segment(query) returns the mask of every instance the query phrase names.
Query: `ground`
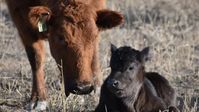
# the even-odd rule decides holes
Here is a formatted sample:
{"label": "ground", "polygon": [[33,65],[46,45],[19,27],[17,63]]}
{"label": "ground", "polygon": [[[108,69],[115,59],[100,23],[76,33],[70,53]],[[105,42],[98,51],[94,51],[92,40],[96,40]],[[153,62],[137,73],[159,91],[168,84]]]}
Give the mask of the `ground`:
{"label": "ground", "polygon": [[[199,0],[107,0],[107,6],[111,9],[119,11],[125,16],[125,24],[120,27],[101,33],[100,50],[99,50],[101,66],[104,78],[109,74],[110,70],[109,66],[110,54],[110,43],[112,43],[119,47],[120,46],[127,45],[137,49],[141,49],[147,46],[151,47],[150,61],[146,63],[146,71],[155,71],[160,73],[167,78],[176,90],[178,99],[177,104],[181,106],[183,105],[183,112],[199,112],[199,103],[197,103],[199,100]],[[27,104],[30,97],[31,89],[31,72],[29,63],[26,54],[15,27],[11,20],[10,16],[6,7],[4,0],[0,0],[0,112],[25,112],[25,105]],[[93,94],[82,96],[70,95],[67,99],[64,95],[62,84],[59,83],[59,72],[54,61],[49,52],[48,42],[46,40],[47,58],[45,63],[46,83],[48,90],[48,100],[49,106],[48,111],[55,112],[88,112],[94,110],[97,104],[98,96]]]}

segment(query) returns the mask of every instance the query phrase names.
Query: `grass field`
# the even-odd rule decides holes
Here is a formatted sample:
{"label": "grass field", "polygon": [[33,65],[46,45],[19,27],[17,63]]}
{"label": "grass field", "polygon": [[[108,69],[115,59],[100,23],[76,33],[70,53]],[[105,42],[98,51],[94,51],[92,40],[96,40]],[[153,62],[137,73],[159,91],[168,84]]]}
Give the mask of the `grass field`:
{"label": "grass field", "polygon": [[[199,112],[199,0],[107,0],[107,7],[114,10],[120,11],[125,17],[125,24],[119,28],[112,29],[101,33],[100,50],[100,61],[104,79],[110,72],[109,66],[110,52],[110,43],[112,43],[119,47],[125,45],[131,46],[137,49],[141,49],[149,45],[151,49],[151,57],[150,61],[146,63],[146,71],[155,71],[160,73],[168,79],[176,90],[177,92],[177,103],[182,110],[182,112]],[[30,98],[31,88],[31,73],[30,66],[23,47],[14,24],[12,22],[5,4],[3,0],[0,0],[0,112],[25,112],[24,108]],[[62,87],[59,83],[59,72],[54,61],[47,49],[47,56],[45,64],[46,84],[48,91],[48,99],[49,107],[48,111],[55,112],[88,112],[93,110],[97,104],[98,96],[92,94],[90,95],[81,96],[71,95],[67,98],[64,95]],[[46,48],[48,49],[48,42],[46,42]]]}

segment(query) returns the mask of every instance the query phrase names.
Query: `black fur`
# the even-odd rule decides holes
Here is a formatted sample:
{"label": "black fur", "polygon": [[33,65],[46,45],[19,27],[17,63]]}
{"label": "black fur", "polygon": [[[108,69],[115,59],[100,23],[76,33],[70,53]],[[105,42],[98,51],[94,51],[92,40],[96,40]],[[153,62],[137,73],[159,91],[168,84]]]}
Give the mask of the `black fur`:
{"label": "black fur", "polygon": [[169,83],[164,77],[157,73],[153,72],[145,72],[144,67],[144,62],[148,60],[149,47],[145,48],[141,51],[136,50],[130,47],[122,47],[118,48],[111,44],[111,50],[112,54],[110,63],[111,69],[111,73],[104,82],[101,89],[101,93],[100,100],[99,104],[94,112],[159,112],[159,110],[164,110],[169,108],[169,112],[175,112],[179,111],[175,107],[175,92]]}

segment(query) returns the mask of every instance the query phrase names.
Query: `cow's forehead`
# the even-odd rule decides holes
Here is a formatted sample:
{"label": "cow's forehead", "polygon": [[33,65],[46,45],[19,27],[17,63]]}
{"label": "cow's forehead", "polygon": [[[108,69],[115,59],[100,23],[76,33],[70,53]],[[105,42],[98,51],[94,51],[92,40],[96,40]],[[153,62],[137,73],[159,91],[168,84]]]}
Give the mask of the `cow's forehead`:
{"label": "cow's forehead", "polygon": [[96,14],[95,10],[91,6],[81,3],[77,3],[69,5],[68,5],[63,8],[57,15],[55,19],[54,26],[52,29],[57,32],[53,35],[59,35],[54,37],[57,38],[58,36],[63,37],[64,37],[68,45],[70,44],[72,46],[78,46],[86,44],[89,45],[96,41],[96,37],[98,36],[98,29],[95,22],[96,18]]}
{"label": "cow's forehead", "polygon": [[71,4],[64,7],[62,15],[67,18],[75,20],[74,21],[74,22],[89,21],[89,19],[93,18],[94,20],[96,17],[96,13],[93,7],[89,5],[81,3],[73,3],[75,4]]}

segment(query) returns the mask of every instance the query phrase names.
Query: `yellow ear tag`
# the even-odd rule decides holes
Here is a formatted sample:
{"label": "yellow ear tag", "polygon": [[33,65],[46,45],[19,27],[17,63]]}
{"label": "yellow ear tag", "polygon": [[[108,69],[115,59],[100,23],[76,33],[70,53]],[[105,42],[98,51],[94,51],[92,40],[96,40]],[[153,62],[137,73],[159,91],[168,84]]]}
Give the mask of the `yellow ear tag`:
{"label": "yellow ear tag", "polygon": [[38,28],[39,32],[43,32],[47,31],[47,28],[46,21],[41,17],[38,22]]}

